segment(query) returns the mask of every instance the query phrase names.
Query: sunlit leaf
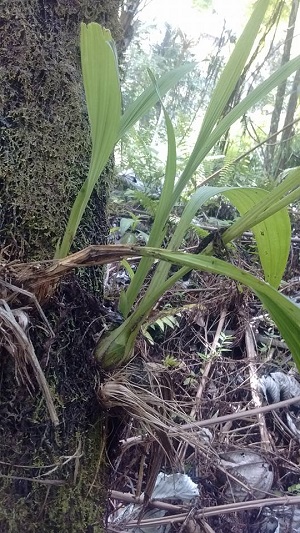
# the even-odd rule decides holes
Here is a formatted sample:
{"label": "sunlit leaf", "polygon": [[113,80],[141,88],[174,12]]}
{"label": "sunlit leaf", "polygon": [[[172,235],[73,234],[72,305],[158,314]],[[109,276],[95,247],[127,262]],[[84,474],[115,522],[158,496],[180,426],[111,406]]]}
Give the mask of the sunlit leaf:
{"label": "sunlit leaf", "polygon": [[247,24],[237,42],[232,53],[223,70],[211,97],[201,128],[195,148],[198,149],[202,142],[211,132],[219,120],[240,78],[249,55],[253,46],[268,6],[269,0],[258,0],[249,19]]}
{"label": "sunlit leaf", "polygon": [[164,332],[165,326],[164,321],[162,319],[158,319],[155,321],[155,325],[159,325],[157,326],[162,330],[160,331]]}
{"label": "sunlit leaf", "polygon": [[284,207],[297,200],[300,198],[300,166],[286,171],[281,183],[274,188],[269,194],[270,195],[264,197],[253,207],[238,220],[231,225],[226,231],[223,236],[224,241],[227,242],[235,238],[240,231],[245,231],[279,211]]}
{"label": "sunlit leaf", "polygon": [[124,259],[124,260],[121,261],[122,266],[123,266],[130,278],[131,279],[133,279],[134,275],[134,272],[130,265],[128,261]]}
{"label": "sunlit leaf", "polygon": [[[286,208],[279,211],[251,228],[255,236],[255,239],[258,249],[260,261],[262,265],[266,281],[276,288],[279,286],[285,269],[289,253],[291,240],[291,226],[288,211]],[[237,189],[233,188],[223,193],[237,208],[242,215],[253,208],[262,198],[268,198],[270,193],[258,188],[245,188]]]}
{"label": "sunlit leaf", "polygon": [[117,60],[114,45],[109,31],[102,28],[99,24],[91,23],[87,25],[81,23],[81,55],[82,71],[92,139],[92,153],[88,175],[79,192],[73,205],[65,233],[61,244],[55,256],[60,258],[67,255],[95,185],[109,158],[115,146],[120,125],[121,109],[121,99]]}
{"label": "sunlit leaf", "polygon": [[118,140],[143,116],[159,101],[159,96],[163,96],[173,87],[188,73],[195,67],[195,63],[189,63],[165,73],[157,80],[157,87],[159,91],[159,95],[155,87],[152,85],[143,91],[141,95],[133,102],[127,106],[126,110],[122,116],[118,136]]}

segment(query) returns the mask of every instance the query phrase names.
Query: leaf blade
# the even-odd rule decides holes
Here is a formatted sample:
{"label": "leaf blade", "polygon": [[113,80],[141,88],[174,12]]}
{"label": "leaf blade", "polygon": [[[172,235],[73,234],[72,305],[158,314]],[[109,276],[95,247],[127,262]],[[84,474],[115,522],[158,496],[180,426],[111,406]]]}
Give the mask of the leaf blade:
{"label": "leaf blade", "polygon": [[121,113],[121,97],[117,62],[110,32],[96,23],[82,24],[80,37],[82,72],[90,125],[92,144],[92,151],[88,175],[75,199],[61,244],[57,249],[55,257],[60,258],[65,257],[68,253],[94,187],[100,175],[108,161],[116,142],[119,128]]}
{"label": "leaf blade", "polygon": [[[276,288],[279,286],[285,269],[290,249],[291,235],[291,226],[287,208],[284,208],[251,228],[254,234],[259,254],[260,261],[264,272],[265,281],[266,281]],[[269,192],[258,188],[254,189],[247,188],[235,189],[233,188],[223,193],[239,211],[242,216],[253,208],[261,199],[269,197]]]}
{"label": "leaf blade", "polygon": [[[121,118],[119,131],[118,134],[118,139],[122,138],[125,133],[145,114],[160,100],[155,87],[151,86],[142,92],[142,94],[133,102],[127,107]],[[195,65],[194,63],[189,63],[176,68],[171,71],[164,74],[156,81],[160,96],[162,96],[168,92],[168,90],[178,83],[182,77],[193,69]]]}
{"label": "leaf blade", "polygon": [[140,254],[152,256],[162,261],[168,261],[191,269],[202,270],[226,276],[239,282],[251,288],[257,295],[275,322],[282,336],[285,340],[292,354],[299,371],[300,369],[300,308],[288,298],[280,293],[272,286],[249,273],[233,265],[219,259],[201,254],[197,256],[181,252],[177,252],[155,249],[145,248],[138,249]]}

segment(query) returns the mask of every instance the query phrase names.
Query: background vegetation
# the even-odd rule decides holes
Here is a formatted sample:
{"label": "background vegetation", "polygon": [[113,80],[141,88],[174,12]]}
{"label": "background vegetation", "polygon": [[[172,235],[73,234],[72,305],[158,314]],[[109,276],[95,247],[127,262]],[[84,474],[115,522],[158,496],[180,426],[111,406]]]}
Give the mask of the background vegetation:
{"label": "background vegetation", "polygon": [[[160,467],[173,468],[174,449],[168,426],[178,406],[168,402],[167,393],[172,392],[186,405],[203,394],[202,374],[208,377],[212,368],[224,375],[237,357],[242,382],[246,373],[240,360],[250,356],[246,333],[253,316],[263,312],[258,301],[239,285],[244,279],[237,267],[246,268],[256,275],[252,286],[266,306],[275,290],[259,281],[262,274],[253,238],[224,247],[234,235],[234,223],[223,243],[218,230],[234,222],[238,215],[227,198],[210,200],[185,232],[176,231],[190,204],[199,200],[197,189],[210,177],[220,193],[225,186],[264,186],[276,198],[276,186],[282,181],[282,170],[299,166],[300,152],[297,108],[299,70],[248,111],[220,137],[177,198],[171,216],[162,224],[164,249],[175,236],[173,248],[199,252],[208,249],[218,258],[199,257],[136,247],[121,249],[100,248],[104,254],[115,253],[106,272],[103,297],[102,269],[85,266],[97,264],[96,248],[87,249],[86,262],[65,257],[71,244],[76,251],[90,244],[105,244],[111,227],[110,241],[143,244],[148,240],[162,190],[167,144],[169,177],[176,181],[184,168],[217,82],[238,37],[225,21],[219,36],[204,34],[195,39],[167,22],[157,40],[152,39],[158,28],[143,19],[144,2],[133,0],[118,2],[29,2],[4,2],[0,9],[4,35],[2,51],[1,170],[1,300],[0,313],[3,351],[1,389],[1,484],[0,527],[5,531],[101,531],[108,485],[104,460],[108,434],[111,438],[110,460],[115,460],[118,441],[132,429],[132,439],[141,438],[143,451],[139,482],[149,495]],[[79,59],[79,22],[97,21],[110,28],[119,50],[123,111],[150,84],[157,101],[121,140],[115,151],[116,170],[112,156],[102,174],[93,166],[94,189],[74,242],[67,232],[66,247],[60,246],[73,202],[89,175],[90,145],[89,130]],[[268,15],[249,58],[222,111],[218,123],[258,85],[280,66],[288,65],[294,54],[295,32],[299,1],[270,1]],[[94,358],[100,335],[115,328],[127,315],[137,309],[154,275],[156,258],[163,260],[157,270],[167,292],[140,313],[144,323],[138,338],[132,330],[137,365],[108,376]],[[216,284],[220,305],[209,306],[215,277],[191,277],[191,293],[184,286],[172,288],[164,259],[188,268],[196,268],[231,275],[237,282]],[[275,318],[292,336],[294,352],[298,345],[299,309],[278,292]],[[125,287],[133,279],[137,268],[136,255],[144,255],[150,267],[132,306],[122,294],[118,311],[117,302],[122,288],[116,273],[122,275]],[[161,100],[161,75],[189,61],[196,64]],[[52,413],[51,421],[29,355],[34,349],[36,353],[41,375],[45,375],[59,424]],[[175,415],[179,417],[213,417],[215,404],[208,390],[207,410],[201,414],[193,407]],[[227,387],[218,407],[225,415],[234,403],[244,406],[242,396],[232,397]],[[56,264],[70,274],[59,283],[51,275],[53,263],[40,263],[53,258],[54,254],[62,260]],[[292,249],[286,276],[298,276],[299,250]],[[273,286],[280,284],[282,266],[288,254],[289,233],[282,252],[273,264],[280,263]],[[272,337],[279,336],[274,322],[267,318],[261,328]],[[298,170],[288,173],[291,193],[298,193]],[[212,6],[210,0],[193,2],[194,8],[204,15]],[[193,291],[203,290],[206,309],[193,300]],[[293,231],[297,240],[298,205],[292,205]],[[243,434],[243,444],[261,445],[256,435]],[[173,136],[177,138],[178,150],[176,176],[170,153],[174,155]],[[96,132],[92,123],[93,159],[99,157]],[[269,433],[265,452],[277,452]],[[260,349],[257,365],[265,364],[266,350]],[[28,319],[24,327],[16,320],[21,311]],[[131,255],[133,259],[116,266],[114,260]],[[152,361],[160,365],[159,373],[145,367]],[[185,312],[192,306],[199,313],[196,320]],[[219,325],[211,346],[209,338],[217,320]],[[196,322],[201,332],[186,338]],[[177,340],[165,349],[171,330]],[[76,276],[72,272],[74,264],[85,265]],[[132,469],[125,479],[136,479],[136,465]],[[109,221],[106,212],[109,182],[110,186]],[[293,286],[287,277],[280,290]],[[174,391],[170,372],[177,370]],[[254,391],[251,381],[247,402]],[[292,365],[284,360],[284,372]],[[180,278],[174,266],[171,275]],[[285,479],[285,469],[276,477]],[[297,461],[292,449],[290,461]],[[239,442],[233,434],[231,445]],[[298,481],[289,477],[289,486]],[[108,263],[107,256],[97,262]],[[123,480],[117,479],[124,490]]]}

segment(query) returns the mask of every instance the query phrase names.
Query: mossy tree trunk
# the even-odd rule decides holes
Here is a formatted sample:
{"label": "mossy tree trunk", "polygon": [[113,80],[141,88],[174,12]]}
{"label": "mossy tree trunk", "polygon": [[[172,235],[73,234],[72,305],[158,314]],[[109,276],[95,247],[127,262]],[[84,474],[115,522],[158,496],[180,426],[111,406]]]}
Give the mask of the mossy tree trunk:
{"label": "mossy tree trunk", "polygon": [[[1,297],[13,310],[24,305],[30,321],[25,333],[31,340],[48,382],[60,422],[58,427],[53,427],[41,392],[28,365],[21,367],[17,362],[18,346],[13,346],[13,332],[5,329],[1,319],[0,446],[0,532],[101,532],[106,488],[102,458],[104,444],[103,423],[97,399],[97,389],[101,377],[92,355],[97,335],[101,328],[101,276],[99,271],[91,270],[65,280],[43,308],[50,324],[45,324],[32,298],[6,287],[13,279],[0,280]],[[72,202],[87,173],[90,149],[89,131],[80,69],[79,46],[80,22],[97,21],[109,28],[116,39],[119,35],[118,10],[120,0],[2,0],[0,8],[1,40],[0,100],[1,154],[0,184],[1,198],[0,236],[1,240],[1,262],[52,259],[58,239],[62,236]],[[108,168],[93,195],[75,243],[77,249],[89,243],[104,244],[107,233],[106,208]],[[55,333],[53,339],[48,336],[48,325]]]}

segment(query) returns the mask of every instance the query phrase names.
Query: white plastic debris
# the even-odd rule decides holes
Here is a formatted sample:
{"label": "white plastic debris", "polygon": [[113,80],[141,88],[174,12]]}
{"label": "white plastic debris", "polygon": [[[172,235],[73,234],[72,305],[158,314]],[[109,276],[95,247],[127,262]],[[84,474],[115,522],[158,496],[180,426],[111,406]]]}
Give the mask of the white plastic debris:
{"label": "white plastic debris", "polygon": [[[300,384],[294,377],[279,371],[277,371],[260,377],[258,381],[261,391],[265,398],[270,403],[274,403],[295,397],[300,395]],[[295,438],[300,439],[300,403],[296,403],[291,406],[287,407],[285,415],[286,417],[286,423]]]}
{"label": "white plastic debris", "polygon": [[[246,450],[239,450],[221,454],[221,466],[231,475],[228,476],[226,494],[227,499],[231,501],[244,501],[247,497],[258,498],[262,498],[266,497],[272,486],[274,477],[271,465],[262,457],[259,454]],[[231,476],[235,478],[234,480]]]}
{"label": "white plastic debris", "polygon": [[[199,496],[199,490],[197,484],[194,483],[188,475],[179,473],[170,474],[168,475],[160,472],[157,477],[151,500],[177,500],[186,503],[188,503],[196,497]],[[109,522],[113,524],[124,525],[129,521],[137,519],[142,508],[141,505],[130,504],[119,510],[117,514]],[[126,530],[129,533],[166,533],[170,530],[170,525],[136,527]],[[166,510],[152,509],[143,514],[143,519],[158,518],[165,516]]]}
{"label": "white plastic debris", "polygon": [[194,483],[188,475],[184,474],[178,473],[167,475],[162,472],[158,474],[155,486],[153,492],[152,499],[163,500],[174,500],[174,499],[183,501],[184,502],[189,502],[195,497],[199,496],[199,490],[197,484]]}

